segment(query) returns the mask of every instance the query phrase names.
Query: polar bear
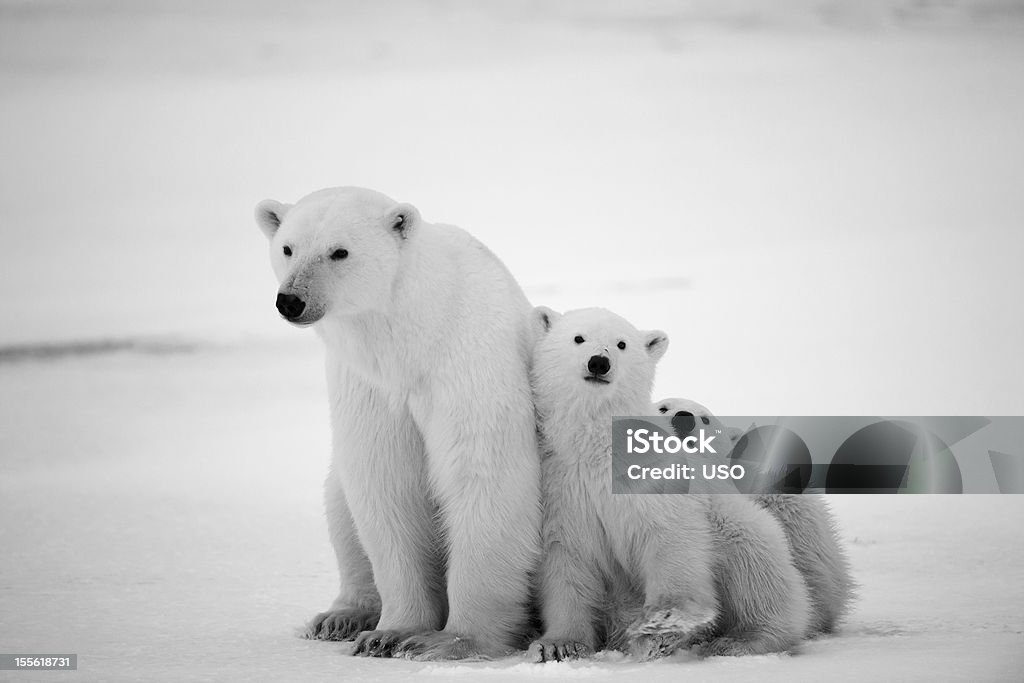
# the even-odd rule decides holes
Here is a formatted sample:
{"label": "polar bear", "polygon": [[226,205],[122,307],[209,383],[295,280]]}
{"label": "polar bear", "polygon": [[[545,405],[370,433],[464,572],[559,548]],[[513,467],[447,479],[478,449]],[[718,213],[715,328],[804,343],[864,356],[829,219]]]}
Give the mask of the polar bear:
{"label": "polar bear", "polygon": [[326,345],[326,371],[333,436],[332,460],[325,486],[327,521],[340,572],[340,591],[329,610],[314,617],[307,636],[327,640],[356,639],[354,653],[371,656],[402,655],[430,659],[499,655],[520,646],[529,617],[531,575],[540,556],[539,459],[528,369],[533,341],[529,303],[510,272],[484,245],[459,228],[425,222],[414,207],[365,188],[343,187],[314,192],[291,206],[267,199],[256,206],[256,221],[269,240],[273,269],[280,284],[275,306],[286,320],[298,326],[313,326]]}
{"label": "polar bear", "polygon": [[741,496],[660,495],[611,495],[611,417],[648,414],[655,366],[667,348],[668,337],[661,331],[640,332],[623,318],[603,309],[587,309],[560,314],[540,306],[534,312],[538,333],[531,373],[542,445],[543,537],[544,552],[539,577],[544,634],[531,645],[531,655],[540,662],[583,656],[603,647],[625,649],[643,658],[659,656],[701,640],[706,654],[746,654],[785,650],[797,644],[805,631],[809,613],[805,586],[790,558],[783,531],[771,516]]}
{"label": "polar bear", "polygon": [[743,436],[743,430],[735,427],[727,427],[704,406],[692,400],[681,398],[670,398],[659,401],[655,404],[655,413],[670,417],[673,423],[679,430],[687,432],[696,427],[706,427],[714,431],[719,431],[728,437],[732,446]]}
{"label": "polar bear", "polygon": [[[808,587],[812,613],[808,635],[833,632],[850,607],[855,589],[847,557],[841,544],[836,524],[825,501],[818,495],[763,494],[753,496],[754,501],[772,514],[783,526],[795,564],[801,573]],[[729,435],[731,441],[735,443],[742,434],[742,429],[726,428],[717,417],[704,406],[692,400],[681,398],[669,398],[656,402],[656,412],[677,419],[693,420]]]}

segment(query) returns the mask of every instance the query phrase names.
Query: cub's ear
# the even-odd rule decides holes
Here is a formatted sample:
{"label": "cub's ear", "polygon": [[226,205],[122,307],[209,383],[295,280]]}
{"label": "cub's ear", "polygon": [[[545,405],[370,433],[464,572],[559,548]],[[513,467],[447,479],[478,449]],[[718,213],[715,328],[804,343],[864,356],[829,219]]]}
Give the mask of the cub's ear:
{"label": "cub's ear", "polygon": [[657,362],[664,354],[668,346],[668,336],[664,331],[657,330],[643,332],[644,345],[647,353]]}
{"label": "cub's ear", "polygon": [[406,239],[420,222],[420,216],[418,210],[410,204],[404,203],[400,203],[388,212],[385,218],[386,226],[402,239]]}
{"label": "cub's ear", "polygon": [[561,317],[561,314],[545,306],[536,306],[531,313],[534,329],[538,336],[542,336],[548,332],[556,321]]}
{"label": "cub's ear", "polygon": [[259,227],[268,239],[273,237],[291,206],[271,199],[265,199],[258,203],[254,211],[256,222]]}

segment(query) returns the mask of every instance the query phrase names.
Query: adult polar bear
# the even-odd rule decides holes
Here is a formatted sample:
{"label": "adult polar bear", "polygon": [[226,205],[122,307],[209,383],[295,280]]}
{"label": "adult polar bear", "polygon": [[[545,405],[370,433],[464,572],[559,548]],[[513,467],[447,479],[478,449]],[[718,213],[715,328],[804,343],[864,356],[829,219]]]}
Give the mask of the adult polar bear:
{"label": "adult polar bear", "polygon": [[326,345],[326,369],[333,434],[333,457],[325,488],[328,528],[340,567],[340,593],[328,611],[313,619],[310,636],[330,640],[356,639],[355,653],[372,656],[410,655],[430,660],[500,654],[517,645],[528,619],[529,575],[538,561],[540,537],[539,461],[528,368],[533,342],[529,303],[509,271],[484,245],[459,228],[423,222],[415,208],[368,189],[345,187],[316,191],[291,206],[267,199],[256,207],[257,222],[270,241],[272,265],[280,284],[276,307],[290,323],[314,326]]}

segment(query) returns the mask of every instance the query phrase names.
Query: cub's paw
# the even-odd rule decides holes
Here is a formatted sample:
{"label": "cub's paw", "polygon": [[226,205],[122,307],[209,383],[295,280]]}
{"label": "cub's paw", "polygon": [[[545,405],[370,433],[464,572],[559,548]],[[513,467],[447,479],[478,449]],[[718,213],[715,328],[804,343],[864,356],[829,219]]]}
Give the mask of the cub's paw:
{"label": "cub's paw", "polygon": [[697,652],[704,657],[719,656],[730,656],[761,655],[770,653],[785,652],[793,653],[799,651],[799,643],[789,643],[779,642],[776,638],[767,637],[762,634],[748,634],[744,633],[714,638],[698,647]]}
{"label": "cub's paw", "polygon": [[395,652],[409,658],[424,661],[475,659],[479,660],[487,658],[472,638],[462,636],[445,631],[430,631],[423,633],[415,634],[404,639],[398,646]]}
{"label": "cub's paw", "polygon": [[532,643],[529,648],[529,656],[530,660],[537,663],[554,662],[590,657],[594,651],[589,645],[575,641],[554,639],[540,639]]}
{"label": "cub's paw", "polygon": [[653,635],[673,635],[684,639],[709,625],[717,616],[717,610],[712,606],[699,604],[691,600],[679,606],[645,606],[643,613],[628,627],[627,632],[631,638]]}
{"label": "cub's paw", "polygon": [[627,646],[627,653],[639,661],[646,661],[669,656],[685,645],[685,637],[677,634],[658,634],[654,635],[642,635],[631,638]]}
{"label": "cub's paw", "polygon": [[706,657],[717,656],[740,656],[749,654],[753,654],[749,645],[742,640],[730,637],[719,637],[702,644],[698,648],[699,654]]}
{"label": "cub's paw", "polygon": [[370,630],[360,633],[356,638],[352,654],[356,656],[373,657],[392,657],[399,643],[409,636],[409,632],[392,630]]}
{"label": "cub's paw", "polygon": [[354,639],[360,632],[374,629],[377,625],[380,616],[379,612],[362,609],[354,609],[344,608],[323,612],[315,616],[308,625],[304,637],[308,639],[331,641],[345,641]]}

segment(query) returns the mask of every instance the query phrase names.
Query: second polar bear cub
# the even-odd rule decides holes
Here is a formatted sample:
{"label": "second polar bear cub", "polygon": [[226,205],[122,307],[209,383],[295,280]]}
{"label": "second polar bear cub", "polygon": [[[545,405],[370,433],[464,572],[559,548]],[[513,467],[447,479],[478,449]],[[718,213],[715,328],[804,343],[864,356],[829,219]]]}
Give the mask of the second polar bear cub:
{"label": "second polar bear cub", "polygon": [[668,337],[660,331],[641,332],[623,318],[603,309],[586,309],[560,314],[541,306],[533,311],[539,335],[534,351],[532,378],[542,444],[543,532],[544,558],[539,576],[544,633],[530,648],[537,660],[548,661],[582,656],[600,648],[624,649],[642,657],[666,655],[678,648],[700,643],[705,654],[756,654],[789,649],[800,641],[807,629],[809,610],[806,587],[791,559],[782,529],[772,516],[741,496],[655,495],[612,495],[611,490],[612,416],[646,415],[651,409],[651,392],[656,364],[667,348]]}
{"label": "second polar bear cub", "polygon": [[[787,537],[794,563],[803,576],[809,592],[812,614],[809,630],[810,635],[833,632],[851,606],[855,588],[848,560],[841,544],[837,526],[822,496],[770,493],[752,496],[753,501],[773,515],[780,523]],[[728,428],[702,404],[683,398],[669,398],[658,402],[655,407],[660,414],[671,416],[674,422],[684,420],[694,424],[698,421],[728,435],[733,443],[742,436],[742,429]]]}

